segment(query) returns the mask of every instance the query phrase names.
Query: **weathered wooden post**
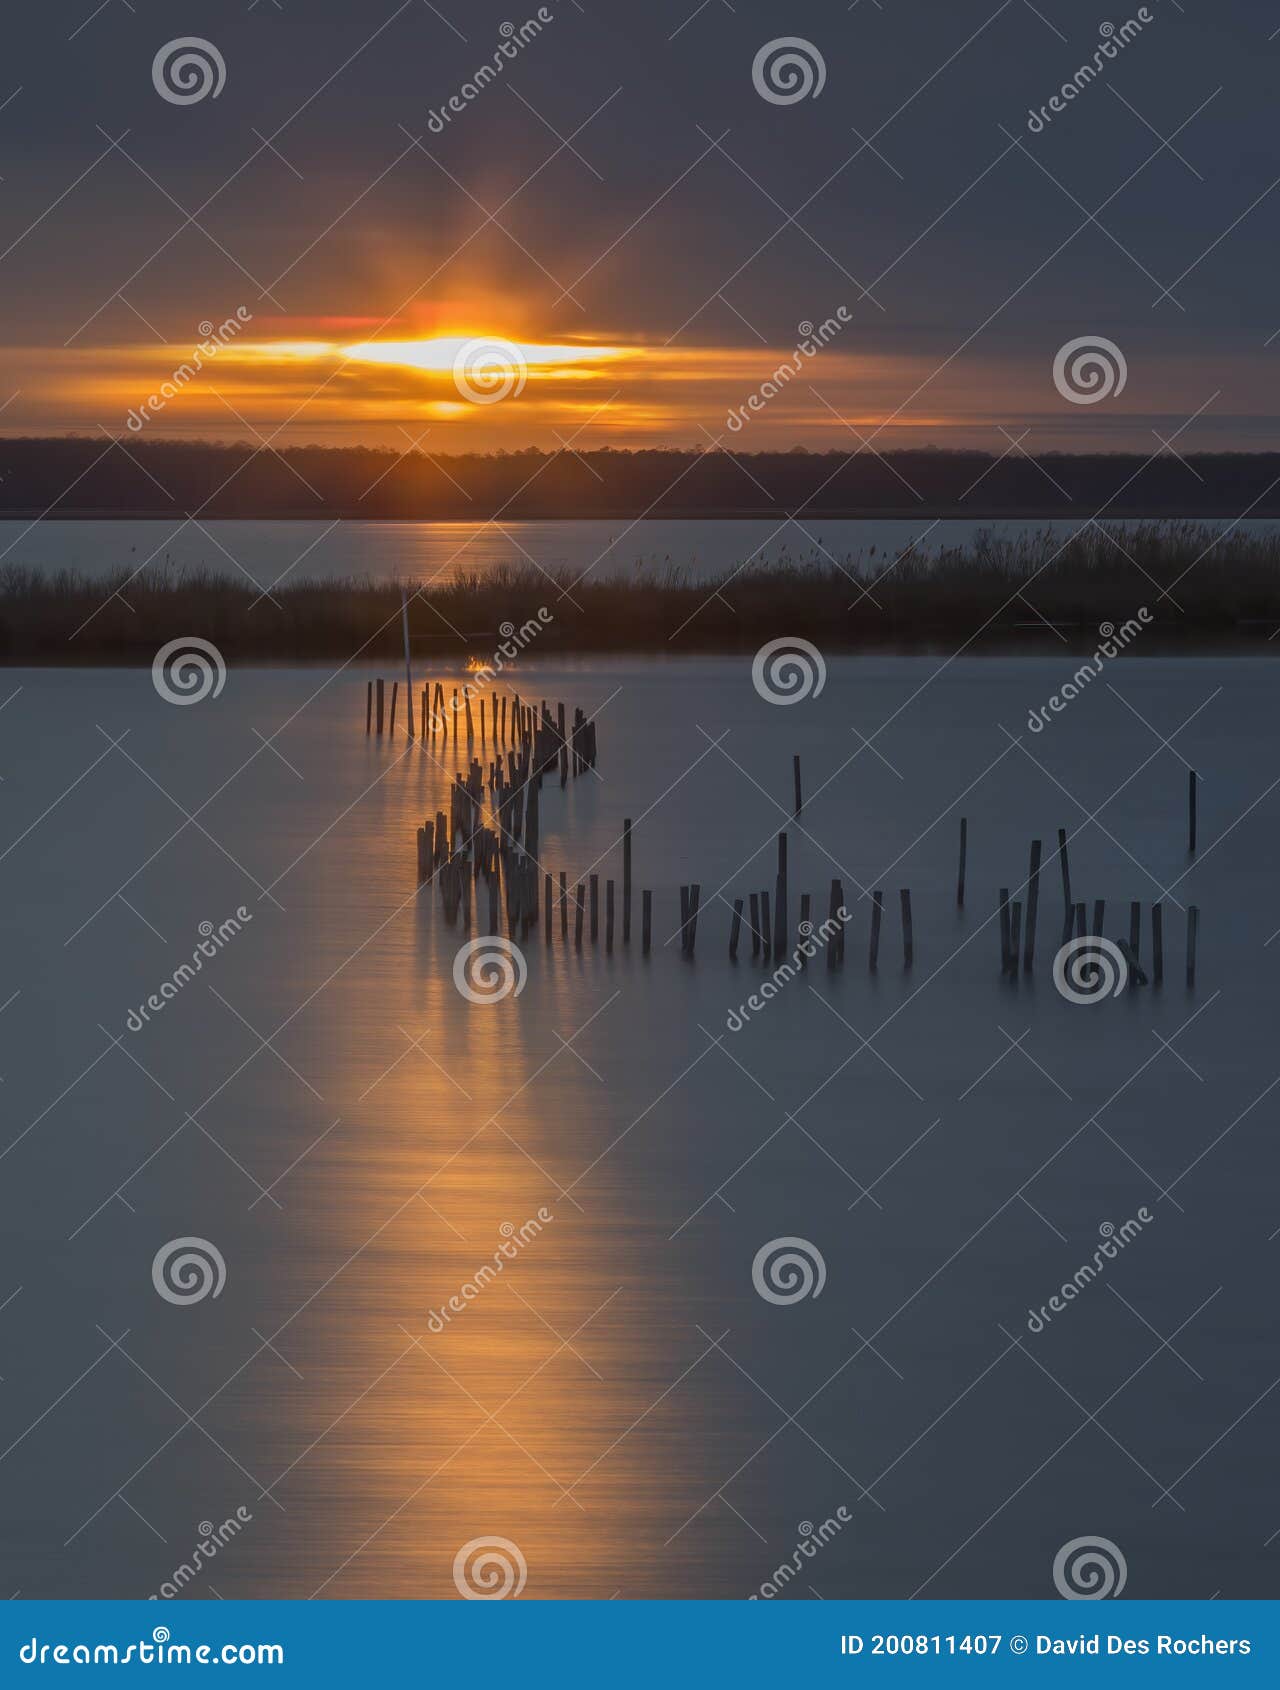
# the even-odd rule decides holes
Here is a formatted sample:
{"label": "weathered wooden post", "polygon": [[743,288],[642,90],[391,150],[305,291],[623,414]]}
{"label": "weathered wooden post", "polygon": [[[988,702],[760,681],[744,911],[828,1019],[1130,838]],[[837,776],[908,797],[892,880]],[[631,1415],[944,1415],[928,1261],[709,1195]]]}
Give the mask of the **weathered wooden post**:
{"label": "weathered wooden post", "polygon": [[[622,938],[624,944],[629,944],[631,936],[632,897],[632,823],[630,819],[624,819],[623,830],[623,883]],[[561,706],[561,715],[563,718],[563,706]]]}
{"label": "weathered wooden post", "polygon": [[394,735],[397,710],[398,688],[398,681],[393,683],[392,688],[389,730],[390,735]]}
{"label": "weathered wooden post", "polygon": [[1041,840],[1032,840],[1031,850],[1026,913],[1024,971],[1028,973],[1033,972],[1038,903],[1039,881],[1042,847]]}
{"label": "weathered wooden post", "polygon": [[736,961],[738,949],[743,908],[743,901],[740,897],[733,901],[733,911],[731,923],[729,942],[729,956],[731,961]]}
{"label": "weathered wooden post", "polygon": [[883,893],[877,889],[873,894],[873,906],[871,924],[869,963],[871,973],[877,972],[880,934],[883,906]]}

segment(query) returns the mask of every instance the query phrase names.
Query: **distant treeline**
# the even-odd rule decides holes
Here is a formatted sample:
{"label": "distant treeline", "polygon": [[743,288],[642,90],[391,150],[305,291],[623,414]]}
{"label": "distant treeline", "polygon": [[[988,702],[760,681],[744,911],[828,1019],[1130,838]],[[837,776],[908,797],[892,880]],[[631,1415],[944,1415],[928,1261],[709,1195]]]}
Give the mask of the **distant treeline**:
{"label": "distant treeline", "polygon": [[524,451],[429,456],[360,447],[289,446],[268,451],[248,445],[125,436],[116,445],[97,437],[19,438],[0,441],[0,513],[208,515],[222,518],[335,516],[412,519],[562,518],[585,517],[779,515],[802,511],[812,519],[873,513],[1039,516],[1099,513],[1114,516],[1280,516],[1280,453],[1227,453],[1146,458],[1124,454],[1009,456],[950,450],[753,453],[672,450]]}
{"label": "distant treeline", "polygon": [[[1270,655],[1280,620],[1280,537],[1216,533],[1191,523],[1142,524],[1114,533],[1087,523],[1066,544],[1043,529],[1010,541],[980,534],[971,545],[931,557],[908,551],[843,567],[752,566],[701,581],[674,567],[645,579],[551,576],[528,564],[409,587],[409,618],[415,663],[429,671],[490,659],[511,628],[535,632],[520,663],[580,652],[643,651],[671,656],[709,650],[752,652],[778,637],[807,640],[823,651],[917,649],[980,651],[1014,644],[1062,657],[1069,649],[1089,651],[1115,636],[1126,651],[1244,641]],[[290,580],[264,595],[241,576],[151,564],[137,574],[94,579],[71,571],[51,575],[16,567],[0,568],[0,661],[150,663],[160,646],[195,635],[213,643],[228,661],[402,659],[401,584],[386,580]]]}

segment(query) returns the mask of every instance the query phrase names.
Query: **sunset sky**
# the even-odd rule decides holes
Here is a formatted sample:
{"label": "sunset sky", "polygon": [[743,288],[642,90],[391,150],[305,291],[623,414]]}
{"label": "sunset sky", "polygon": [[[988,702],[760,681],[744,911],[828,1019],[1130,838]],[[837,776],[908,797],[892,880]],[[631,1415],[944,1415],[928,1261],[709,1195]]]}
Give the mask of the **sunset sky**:
{"label": "sunset sky", "polygon": [[[476,0],[320,0],[172,6],[152,0],[61,0],[11,17],[0,89],[0,425],[6,433],[121,432],[213,325],[242,314],[235,336],[144,425],[152,433],[388,444],[432,451],[725,443],[745,448],[978,445],[1000,452],[1025,428],[1027,449],[1156,449],[1153,430],[1187,448],[1274,446],[1280,331],[1276,15],[1262,0],[1224,0],[1215,7],[1150,0],[1150,23],[1038,134],[1027,121],[1137,6],[1094,17],[1074,0],[802,0],[784,7],[759,0],[558,0],[542,27],[462,109],[431,121],[537,7]],[[1102,405],[1068,405],[1052,384],[1054,352],[1084,334],[1120,345],[1129,369],[1124,390]],[[161,98],[151,78],[156,52],[179,31],[213,41],[227,66],[219,95],[183,105]],[[823,60],[817,97],[773,104],[753,87],[753,61],[765,42],[801,35]],[[459,391],[452,357],[463,343],[499,337],[519,350],[521,379],[491,403]],[[807,330],[842,311],[848,321],[767,405],[734,431],[726,421],[795,349]]]}

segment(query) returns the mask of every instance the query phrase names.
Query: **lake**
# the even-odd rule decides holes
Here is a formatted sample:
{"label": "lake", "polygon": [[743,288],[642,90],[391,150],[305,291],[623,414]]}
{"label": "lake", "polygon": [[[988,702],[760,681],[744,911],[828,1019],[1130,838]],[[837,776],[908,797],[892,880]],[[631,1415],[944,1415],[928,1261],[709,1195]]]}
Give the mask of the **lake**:
{"label": "lake", "polygon": [[[1050,1596],[1059,1547],[1088,1534],[1121,1547],[1132,1597],[1268,1596],[1280,1348],[1274,1318],[1276,1181],[1277,671],[1266,659],[1169,658],[1132,651],[1037,735],[1025,724],[1075,667],[1073,658],[831,658],[822,695],[783,709],[758,696],[745,659],[592,660],[519,669],[520,692],[598,712],[599,769],[542,789],[540,860],[548,871],[619,877],[623,818],[634,819],[637,918],[630,945],[521,939],[526,985],[497,1003],[472,1003],[453,983],[465,929],[446,923],[437,886],[416,886],[415,828],[448,802],[454,747],[364,734],[366,669],[232,669],[219,696],[176,709],[141,670],[7,670],[0,702],[0,1102],[0,1591],[32,1597],[452,1597],[457,1556],[493,1536],[526,1597],[908,1597]],[[729,1029],[775,966],[726,954],[732,900],[773,886],[775,838],[789,832],[792,933],[804,890],[822,915],[834,876],[852,913],[843,968],[815,959]],[[1093,1004],[1068,1002],[1049,975],[1062,924],[1057,828],[1067,829],[1074,897],[1106,900],[1105,933],[1123,936],[1136,898],[1149,967],[1151,900],[1165,908],[1166,979]],[[1001,980],[996,897],[1024,884],[1030,839],[1045,841],[1035,973]],[[372,569],[430,568],[448,543],[426,525],[375,527]],[[84,561],[147,525],[70,523],[37,529],[41,549],[68,534]],[[156,1261],[190,1238],[215,1247],[223,1275],[168,1278]],[[679,885],[699,881],[697,956],[679,955]],[[276,568],[285,528],[250,524],[253,567]],[[885,891],[879,969],[867,969],[870,891]],[[1199,771],[1199,851],[1187,855],[1187,764]],[[1200,920],[1198,979],[1184,982],[1186,908]],[[903,968],[900,889],[913,896],[914,967]],[[638,944],[640,889],[654,892],[653,954]],[[968,821],[967,902],[955,904],[960,816]],[[792,756],[800,755],[806,799],[793,818]],[[806,1265],[769,1270],[794,1239]]]}
{"label": "lake", "polygon": [[[500,565],[535,565],[550,572],[621,576],[682,568],[694,579],[707,579],[731,571],[750,559],[766,563],[886,562],[914,542],[923,553],[969,543],[980,530],[1011,538],[1031,531],[1065,539],[1080,525],[1070,521],[882,519],[792,521],[740,519],[708,520],[449,522],[64,520],[50,518],[38,521],[0,520],[0,566],[21,565],[43,572],[73,568],[93,577],[177,565],[250,578],[259,589],[292,580],[356,576],[446,581],[464,572],[482,572]],[[1204,525],[1249,534],[1275,532],[1275,522],[1250,519],[1231,524],[1213,520]]]}

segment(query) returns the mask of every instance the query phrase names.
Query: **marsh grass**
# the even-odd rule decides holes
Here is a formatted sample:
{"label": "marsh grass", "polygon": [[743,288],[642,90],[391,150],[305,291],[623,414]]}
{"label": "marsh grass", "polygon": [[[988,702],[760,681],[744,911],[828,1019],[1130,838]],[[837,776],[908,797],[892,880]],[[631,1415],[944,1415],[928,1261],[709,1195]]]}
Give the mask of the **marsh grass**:
{"label": "marsh grass", "polygon": [[[518,627],[547,607],[554,618],[536,640],[537,655],[597,651],[683,652],[752,649],[778,634],[803,637],[826,649],[973,648],[1026,640],[1033,630],[1056,645],[1046,623],[1056,625],[1073,645],[1092,646],[1100,623],[1120,625],[1146,605],[1154,620],[1144,643],[1247,639],[1265,645],[1280,623],[1280,534],[1220,533],[1188,521],[1116,527],[1086,525],[1065,543],[1045,529],[1006,539],[982,532],[967,546],[935,554],[870,552],[815,566],[749,563],[714,579],[693,579],[678,567],[583,579],[522,564],[410,586],[413,651],[424,660],[492,650],[506,622]],[[242,576],[166,564],[100,578],[12,566],[0,571],[0,659],[9,662],[147,662],[165,641],[194,634],[213,642],[228,660],[392,658],[401,650],[400,581],[357,578],[289,581],[260,593]]]}

